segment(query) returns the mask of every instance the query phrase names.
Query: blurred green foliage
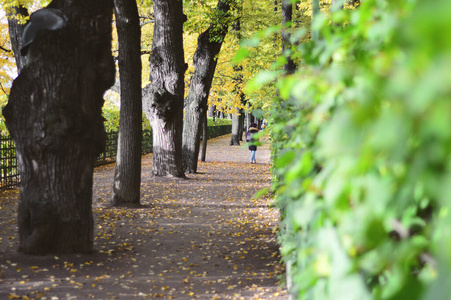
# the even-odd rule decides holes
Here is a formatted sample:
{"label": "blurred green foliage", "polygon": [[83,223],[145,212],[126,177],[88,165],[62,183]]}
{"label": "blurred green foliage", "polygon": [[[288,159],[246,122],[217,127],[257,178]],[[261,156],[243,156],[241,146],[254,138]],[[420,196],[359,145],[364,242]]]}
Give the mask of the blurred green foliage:
{"label": "blurred green foliage", "polygon": [[280,239],[282,256],[287,266],[288,283],[296,299],[362,300],[367,299],[449,299],[451,292],[451,218],[450,214],[451,196],[451,132],[450,128],[451,110],[451,2],[447,0],[428,1],[366,0],[357,8],[315,18],[313,28],[318,34],[318,40],[293,46],[293,53],[301,62],[296,73],[280,79],[279,72],[267,72],[252,83],[254,88],[276,78],[280,99],[275,99],[268,114],[272,133],[274,190],[282,218]]}

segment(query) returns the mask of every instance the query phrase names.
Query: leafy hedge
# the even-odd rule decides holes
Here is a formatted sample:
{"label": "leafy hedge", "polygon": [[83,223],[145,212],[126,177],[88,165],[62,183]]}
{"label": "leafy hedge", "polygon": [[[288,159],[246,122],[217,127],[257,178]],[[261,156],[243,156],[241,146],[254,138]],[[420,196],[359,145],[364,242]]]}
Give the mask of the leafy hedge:
{"label": "leafy hedge", "polygon": [[326,14],[316,19],[312,29],[319,34],[319,40],[296,47],[294,54],[302,58],[302,64],[296,73],[277,82],[282,100],[275,101],[271,112],[274,164],[274,188],[278,205],[282,211],[281,251],[288,268],[288,283],[296,299],[410,299],[449,299],[451,292],[451,214],[451,129],[451,4],[449,0],[421,1],[365,0],[356,10],[340,11],[333,15],[331,24]]}
{"label": "leafy hedge", "polygon": [[215,118],[209,118],[211,117],[207,118],[207,125],[208,127],[213,126],[230,125],[232,124],[232,120],[231,119]]}
{"label": "leafy hedge", "polygon": [[[107,132],[118,131],[119,127],[119,119],[120,111],[118,107],[112,105],[108,105],[103,107],[102,114],[105,119],[105,128]],[[231,125],[232,121],[231,119],[211,118],[207,118],[207,127],[216,126],[227,125]],[[146,130],[146,129],[151,130],[150,123],[143,112],[143,129]],[[0,120],[0,130],[2,129],[1,124],[2,124]]]}
{"label": "leafy hedge", "polygon": [[[120,110],[118,107],[111,105],[105,105],[102,110],[102,114],[105,120],[104,124],[106,132],[116,132],[119,130]],[[149,122],[144,113],[143,112],[142,117],[143,130],[151,130],[151,127]]]}

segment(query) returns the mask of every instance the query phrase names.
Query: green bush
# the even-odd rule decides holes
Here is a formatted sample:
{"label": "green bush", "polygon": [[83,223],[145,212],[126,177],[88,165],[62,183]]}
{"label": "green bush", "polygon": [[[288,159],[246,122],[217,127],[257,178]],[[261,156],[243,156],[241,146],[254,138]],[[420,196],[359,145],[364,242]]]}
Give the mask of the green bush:
{"label": "green bush", "polygon": [[288,280],[293,295],[298,299],[448,299],[450,294],[451,260],[450,204],[451,186],[451,131],[448,127],[451,117],[451,2],[447,0],[427,1],[361,1],[360,7],[351,11],[340,11],[333,16],[333,26],[324,15],[312,26],[320,35],[317,41],[300,45],[296,50],[303,61],[297,72],[277,82],[282,100],[275,101],[270,112],[274,163],[274,190],[282,214],[281,253],[288,267]]}
{"label": "green bush", "polygon": [[230,125],[232,124],[232,120],[231,119],[215,118],[207,118],[207,126],[217,126],[226,125]]}
{"label": "green bush", "polygon": [[[9,133],[6,127],[5,120],[3,114],[1,114],[0,117],[0,134],[4,136],[9,135]],[[0,109],[3,110],[7,103],[7,97],[6,95],[2,95],[1,97],[0,95]]]}
{"label": "green bush", "polygon": [[[103,107],[102,114],[105,120],[104,127],[105,125],[105,130],[108,132],[118,132],[119,128],[120,113],[120,109],[117,107],[112,105],[108,105]],[[147,130],[145,129],[151,130],[151,127],[149,122],[144,113],[142,115],[143,130]]]}
{"label": "green bush", "polygon": [[120,113],[120,109],[119,108],[115,106],[110,105],[108,106],[104,106],[102,110],[102,114],[105,120],[104,124],[105,128],[105,131],[110,132],[117,132],[119,128]]}

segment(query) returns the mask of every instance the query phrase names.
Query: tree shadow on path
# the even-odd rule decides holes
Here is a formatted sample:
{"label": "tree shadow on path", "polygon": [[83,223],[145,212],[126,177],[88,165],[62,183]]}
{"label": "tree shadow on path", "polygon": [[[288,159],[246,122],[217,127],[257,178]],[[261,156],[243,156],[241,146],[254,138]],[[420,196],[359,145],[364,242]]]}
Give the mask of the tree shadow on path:
{"label": "tree shadow on path", "polygon": [[207,163],[199,163],[199,174],[188,174],[189,180],[156,178],[151,175],[152,156],[143,156],[141,197],[142,209],[104,207],[111,199],[114,170],[114,164],[96,168],[94,182],[95,252],[91,254],[41,257],[27,256],[17,253],[18,242],[16,218],[18,191],[10,191],[1,194],[0,220],[3,225],[0,230],[0,299],[36,299],[45,297],[52,299],[288,299],[286,291],[278,282],[283,272],[276,240],[278,211],[269,207],[272,200],[268,198],[255,199],[251,198],[257,191],[270,185],[269,163],[269,148],[259,147],[257,158],[260,163],[251,165],[247,161],[249,151],[244,147],[228,146],[230,135],[208,141]]}

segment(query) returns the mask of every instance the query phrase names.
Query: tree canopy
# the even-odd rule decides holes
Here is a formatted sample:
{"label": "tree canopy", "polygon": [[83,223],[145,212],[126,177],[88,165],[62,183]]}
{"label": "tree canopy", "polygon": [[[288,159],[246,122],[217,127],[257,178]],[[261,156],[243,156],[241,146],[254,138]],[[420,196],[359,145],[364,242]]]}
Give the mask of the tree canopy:
{"label": "tree canopy", "polygon": [[[426,1],[355,1],[307,0],[293,1],[293,19],[282,24],[281,1],[267,0],[241,1],[230,16],[231,20],[240,20],[240,35],[228,34],[220,53],[210,95],[209,102],[226,111],[246,108],[237,90],[241,88],[252,110],[269,119],[273,152],[273,191],[282,216],[281,252],[287,265],[288,283],[292,294],[299,299],[442,299],[449,295],[450,259],[448,246],[451,242],[449,209],[450,152],[451,138],[448,123],[451,118],[450,95],[451,44],[448,35],[451,30],[451,5],[448,0]],[[184,26],[183,47],[188,68],[184,78],[185,97],[194,71],[192,63],[197,44],[197,37],[219,18],[215,0],[184,1],[184,13],[188,16]],[[150,83],[149,56],[153,41],[154,19],[150,1],[139,1],[142,30],[143,87]],[[1,23],[0,58],[6,67],[0,72],[1,92],[7,95],[11,80],[13,64],[5,24]],[[288,57],[296,63],[297,69],[292,75],[282,72]],[[289,33],[282,52],[281,30]],[[5,0],[2,5],[10,5],[18,2]],[[238,77],[247,85],[237,85]]]}
{"label": "tree canopy", "polygon": [[[243,82],[249,81],[259,70],[270,68],[277,53],[280,49],[280,40],[269,40],[263,44],[257,44],[255,34],[263,29],[280,23],[280,14],[274,10],[274,1],[268,0],[259,0],[257,1],[243,1],[241,11],[242,40],[248,40],[247,45],[252,47],[247,50],[251,52],[249,56],[243,63]],[[236,76],[234,69],[233,59],[240,46],[235,36],[227,35],[223,48],[218,57],[218,65],[212,85],[209,99],[209,103],[214,103],[218,108],[228,112],[230,107],[244,108],[234,89],[233,81]],[[187,94],[190,79],[193,73],[192,58],[196,49],[198,35],[205,30],[213,23],[221,19],[220,13],[216,8],[217,1],[184,1],[184,12],[188,18],[184,25],[184,36],[185,60],[188,64],[188,69],[185,75],[185,86]],[[148,60],[152,44],[154,19],[152,5],[152,1],[138,1],[142,35],[141,45],[143,70],[142,75],[142,87],[146,86],[149,82],[149,71]],[[2,16],[0,42],[0,51],[3,67],[0,74],[0,81],[2,85],[1,94],[7,95],[13,79],[16,75],[7,27],[6,14]],[[19,3],[28,9],[30,13],[48,4],[49,1],[28,0],[24,1],[2,0],[1,4],[4,12],[9,12],[11,8]],[[247,96],[256,107],[266,107],[274,93],[269,90],[265,92],[252,94]],[[108,92],[108,98],[113,101],[106,101],[111,104],[118,103],[117,94],[118,89],[112,89],[117,92]],[[117,57],[118,51],[117,36],[114,32],[113,41],[113,54]],[[237,11],[232,8],[233,14],[228,18],[238,18]]]}

